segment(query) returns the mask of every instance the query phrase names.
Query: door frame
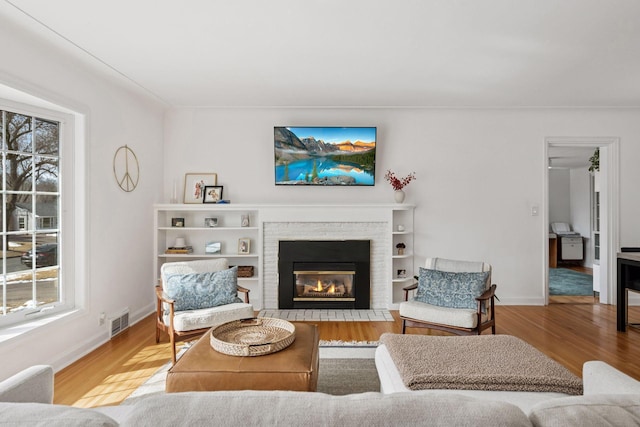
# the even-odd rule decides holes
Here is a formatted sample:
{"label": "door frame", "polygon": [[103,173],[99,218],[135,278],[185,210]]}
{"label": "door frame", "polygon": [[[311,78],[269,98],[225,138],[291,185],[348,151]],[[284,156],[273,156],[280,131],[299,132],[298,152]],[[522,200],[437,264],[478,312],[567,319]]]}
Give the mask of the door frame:
{"label": "door frame", "polygon": [[601,279],[600,303],[607,304],[615,304],[617,272],[616,263],[619,244],[619,151],[620,137],[545,137],[544,144],[544,174],[542,219],[543,249],[543,273],[544,281],[543,286],[544,304],[549,305],[549,247],[548,243],[549,227],[549,179],[548,158],[549,146],[570,147],[586,147],[601,148],[600,155],[600,168],[602,181],[601,202],[601,231],[605,231],[605,236],[601,236],[601,244],[604,243],[605,247],[601,247],[600,265]]}

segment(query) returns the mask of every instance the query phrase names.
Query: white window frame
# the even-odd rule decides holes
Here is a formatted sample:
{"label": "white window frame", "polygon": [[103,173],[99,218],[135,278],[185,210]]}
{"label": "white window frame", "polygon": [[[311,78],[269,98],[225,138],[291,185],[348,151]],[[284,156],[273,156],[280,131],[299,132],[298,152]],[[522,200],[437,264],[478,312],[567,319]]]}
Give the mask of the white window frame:
{"label": "white window frame", "polygon": [[58,111],[20,103],[0,98],[0,110],[5,110],[49,120],[59,122],[59,168],[60,172],[59,185],[60,196],[59,219],[59,253],[58,262],[59,270],[58,277],[60,289],[60,301],[0,316],[0,330],[18,324],[22,324],[48,317],[54,318],[62,313],[81,308],[82,302],[77,297],[85,293],[78,285],[85,282],[78,279],[84,270],[77,268],[77,260],[68,254],[74,254],[78,248],[84,247],[82,241],[77,239],[78,232],[84,229],[84,221],[75,221],[76,218],[82,218],[85,185],[74,186],[76,174],[84,169],[84,150],[75,146],[75,142],[84,131],[77,123],[75,115],[64,111]]}

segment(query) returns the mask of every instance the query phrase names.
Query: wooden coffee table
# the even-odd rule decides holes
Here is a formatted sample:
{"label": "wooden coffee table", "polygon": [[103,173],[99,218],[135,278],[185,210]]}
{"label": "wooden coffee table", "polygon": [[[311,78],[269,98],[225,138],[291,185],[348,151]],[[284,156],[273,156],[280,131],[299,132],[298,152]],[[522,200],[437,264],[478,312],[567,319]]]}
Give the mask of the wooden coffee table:
{"label": "wooden coffee table", "polygon": [[294,323],[296,330],[296,340],[287,348],[278,352],[261,356],[231,356],[215,351],[210,344],[210,330],[206,333],[190,348],[183,354],[168,372],[166,382],[166,392],[237,390],[273,390],[316,391],[318,377],[319,355],[319,336],[316,324]]}

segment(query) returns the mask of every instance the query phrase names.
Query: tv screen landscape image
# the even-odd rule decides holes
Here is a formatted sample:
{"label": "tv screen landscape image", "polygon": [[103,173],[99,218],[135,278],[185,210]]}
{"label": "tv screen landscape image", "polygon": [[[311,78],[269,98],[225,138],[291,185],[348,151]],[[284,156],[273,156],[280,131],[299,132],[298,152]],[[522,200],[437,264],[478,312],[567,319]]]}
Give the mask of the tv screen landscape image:
{"label": "tv screen landscape image", "polygon": [[376,127],[274,127],[275,169],[275,185],[358,186],[373,186],[375,181]]}

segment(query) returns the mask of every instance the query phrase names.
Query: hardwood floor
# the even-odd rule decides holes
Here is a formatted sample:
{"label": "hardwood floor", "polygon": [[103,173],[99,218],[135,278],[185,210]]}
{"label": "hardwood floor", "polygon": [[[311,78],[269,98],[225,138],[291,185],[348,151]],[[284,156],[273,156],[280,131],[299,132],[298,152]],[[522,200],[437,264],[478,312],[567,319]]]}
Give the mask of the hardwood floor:
{"label": "hardwood floor", "polygon": [[[616,307],[597,304],[554,304],[547,306],[500,306],[496,308],[497,334],[507,334],[519,337],[562,364],[577,375],[581,375],[582,364],[589,360],[602,360],[640,380],[640,364],[637,359],[640,352],[640,329],[631,328],[625,333],[616,332]],[[155,331],[154,316],[150,315],[96,350],[56,374],[55,383],[54,403],[72,405],[78,407],[92,407],[119,404],[158,369],[171,358],[171,351],[166,336],[159,344],[155,344]],[[341,340],[376,341],[383,332],[400,333],[401,325],[397,312],[392,312],[396,320],[392,322],[317,322],[321,340]],[[445,333],[423,329],[408,329],[409,333],[441,335]],[[640,307],[630,307],[630,320],[640,320]]]}

